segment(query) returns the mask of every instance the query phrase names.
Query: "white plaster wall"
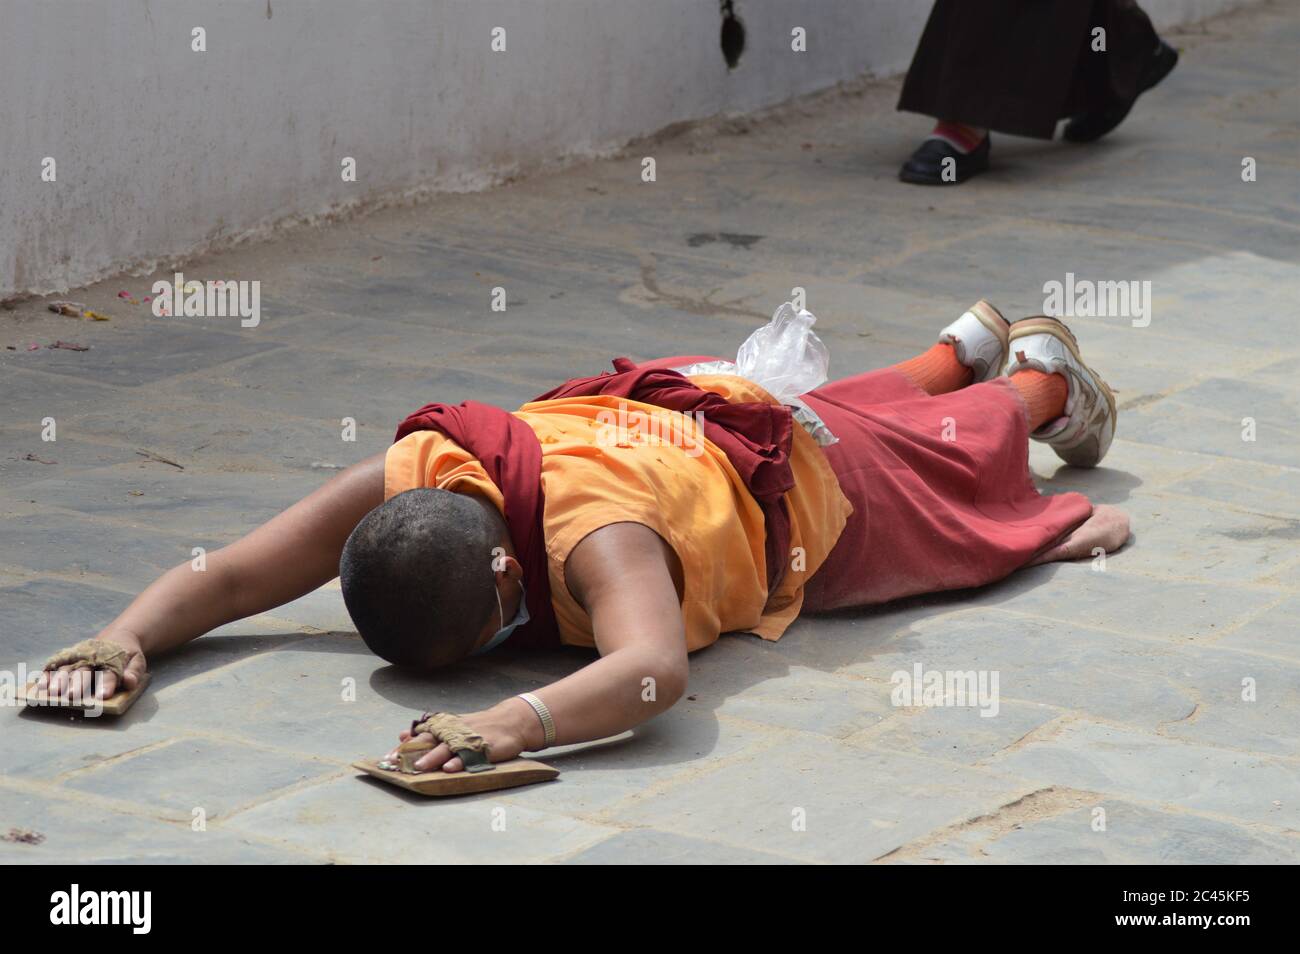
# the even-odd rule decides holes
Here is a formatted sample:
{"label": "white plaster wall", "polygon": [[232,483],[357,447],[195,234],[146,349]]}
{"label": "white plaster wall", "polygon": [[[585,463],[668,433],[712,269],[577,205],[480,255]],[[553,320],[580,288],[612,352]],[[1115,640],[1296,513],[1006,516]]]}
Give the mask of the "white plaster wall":
{"label": "white plaster wall", "polygon": [[[719,48],[720,14],[718,0],[0,0],[0,298],[59,291],[302,221],[419,192],[481,188],[509,174],[568,157],[599,154],[673,123],[763,107],[870,72],[882,76],[905,70],[931,4],[925,0],[734,0],[748,37],[738,69],[728,72]],[[1242,5],[1243,0],[1148,0],[1146,6],[1161,27]],[[790,52],[790,28],[799,25],[808,31],[809,53]],[[507,30],[507,52],[492,53],[489,32],[499,25]],[[57,182],[41,182],[41,161],[48,155],[57,160]],[[341,181],[340,160],[356,157],[358,182]],[[191,29],[206,28],[207,53],[191,51]]]}

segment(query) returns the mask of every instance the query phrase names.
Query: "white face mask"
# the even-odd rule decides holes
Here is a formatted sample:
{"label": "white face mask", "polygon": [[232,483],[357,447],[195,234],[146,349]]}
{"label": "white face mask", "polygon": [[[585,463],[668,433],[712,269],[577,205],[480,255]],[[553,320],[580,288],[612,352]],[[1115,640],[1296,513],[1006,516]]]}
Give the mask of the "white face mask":
{"label": "white face mask", "polygon": [[[526,604],[526,591],[521,581],[520,583],[521,594],[519,610],[514,619],[508,624],[502,626],[491,638],[487,643],[473,651],[470,655],[481,655],[495,648],[505,641],[518,626],[530,620]],[[499,618],[504,624],[504,613],[499,591],[495,586],[494,589],[498,603]]]}

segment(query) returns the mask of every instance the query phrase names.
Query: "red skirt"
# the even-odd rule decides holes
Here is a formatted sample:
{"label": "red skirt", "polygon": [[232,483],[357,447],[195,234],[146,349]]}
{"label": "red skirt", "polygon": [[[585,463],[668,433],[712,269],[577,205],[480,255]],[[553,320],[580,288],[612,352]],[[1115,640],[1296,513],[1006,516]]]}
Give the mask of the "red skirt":
{"label": "red skirt", "polygon": [[[929,396],[902,373],[886,368],[831,382],[803,396],[840,441],[822,449],[854,511],[830,555],[806,585],[804,608],[813,612],[880,603],[905,596],[984,585],[1001,579],[1027,563],[1091,515],[1092,504],[1076,492],[1045,496],[1036,491],[1028,468],[1028,415],[1017,390],[1004,378],[939,395]],[[646,364],[668,368],[717,359],[701,356],[662,358]]]}

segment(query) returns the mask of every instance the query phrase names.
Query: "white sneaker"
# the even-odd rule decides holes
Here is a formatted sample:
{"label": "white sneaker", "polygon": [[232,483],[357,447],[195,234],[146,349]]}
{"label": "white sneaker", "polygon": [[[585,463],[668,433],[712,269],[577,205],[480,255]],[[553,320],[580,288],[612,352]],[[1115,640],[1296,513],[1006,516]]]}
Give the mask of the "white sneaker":
{"label": "white sneaker", "polygon": [[951,344],[959,361],[974,372],[975,382],[988,381],[1000,375],[1007,361],[1008,349],[1009,323],[994,306],[984,300],[980,300],[940,332],[938,342]]}
{"label": "white sneaker", "polygon": [[1025,368],[1062,375],[1068,383],[1068,394],[1063,416],[1045,424],[1031,434],[1034,439],[1048,443],[1062,460],[1076,467],[1095,467],[1107,453],[1116,429],[1117,412],[1113,395],[1105,381],[1082,361],[1076,338],[1061,321],[1045,316],[1036,316],[1015,322],[1010,331],[1010,357],[1006,366],[1007,375]]}

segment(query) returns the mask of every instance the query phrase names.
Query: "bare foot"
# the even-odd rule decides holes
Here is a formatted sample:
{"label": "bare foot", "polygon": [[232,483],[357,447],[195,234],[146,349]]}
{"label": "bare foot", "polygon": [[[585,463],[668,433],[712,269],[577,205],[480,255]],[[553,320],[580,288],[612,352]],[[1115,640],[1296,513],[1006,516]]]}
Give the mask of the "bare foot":
{"label": "bare foot", "polygon": [[1116,507],[1108,505],[1096,505],[1090,517],[1083,523],[1046,549],[1026,565],[1030,566],[1057,561],[1066,561],[1092,557],[1094,549],[1099,547],[1108,553],[1117,550],[1125,544],[1130,534],[1130,522],[1126,512]]}

